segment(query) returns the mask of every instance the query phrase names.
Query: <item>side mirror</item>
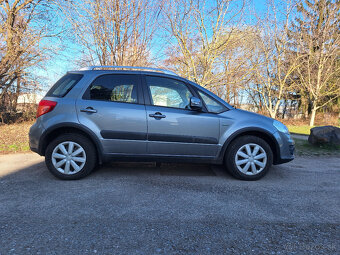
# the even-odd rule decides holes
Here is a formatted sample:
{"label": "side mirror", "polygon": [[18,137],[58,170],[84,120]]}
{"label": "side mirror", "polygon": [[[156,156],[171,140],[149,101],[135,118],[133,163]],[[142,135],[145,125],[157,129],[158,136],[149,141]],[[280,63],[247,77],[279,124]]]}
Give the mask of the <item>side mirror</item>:
{"label": "side mirror", "polygon": [[196,97],[191,97],[190,100],[190,108],[193,110],[199,111],[202,110],[202,103],[200,99]]}

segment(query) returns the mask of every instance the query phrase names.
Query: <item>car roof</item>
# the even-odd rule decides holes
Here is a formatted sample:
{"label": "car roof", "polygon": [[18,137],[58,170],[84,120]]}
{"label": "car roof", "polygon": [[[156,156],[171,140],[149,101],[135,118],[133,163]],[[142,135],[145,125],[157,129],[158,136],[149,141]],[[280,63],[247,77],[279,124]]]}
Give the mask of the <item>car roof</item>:
{"label": "car roof", "polygon": [[105,66],[101,65],[103,66],[90,66],[81,68],[80,70],[102,70],[136,70],[140,71],[144,70],[145,71],[160,72],[168,74],[177,76],[178,75],[174,72],[170,70],[159,68],[150,67],[134,66]]}
{"label": "car roof", "polygon": [[88,74],[92,74],[98,76],[98,75],[107,74],[141,74],[148,75],[159,76],[177,79],[182,80],[188,82],[188,80],[174,73],[175,74],[166,73],[155,71],[149,71],[129,70],[75,70],[73,71],[68,71],[68,73]]}

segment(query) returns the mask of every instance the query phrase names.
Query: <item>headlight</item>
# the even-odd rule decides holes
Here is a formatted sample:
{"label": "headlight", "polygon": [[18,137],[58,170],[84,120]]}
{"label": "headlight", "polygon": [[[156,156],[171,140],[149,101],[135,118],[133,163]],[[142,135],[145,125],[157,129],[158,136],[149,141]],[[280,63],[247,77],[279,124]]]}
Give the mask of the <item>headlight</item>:
{"label": "headlight", "polygon": [[289,131],[287,127],[282,123],[276,120],[273,121],[274,128],[275,126],[277,130],[284,133],[289,133]]}

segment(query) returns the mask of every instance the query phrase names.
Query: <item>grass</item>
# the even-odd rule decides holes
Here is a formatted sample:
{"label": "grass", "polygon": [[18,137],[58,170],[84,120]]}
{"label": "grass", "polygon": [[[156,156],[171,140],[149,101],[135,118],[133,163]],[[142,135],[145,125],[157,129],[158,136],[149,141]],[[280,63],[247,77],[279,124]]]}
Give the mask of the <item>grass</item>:
{"label": "grass", "polygon": [[294,126],[292,125],[287,125],[287,126],[289,130],[289,132],[293,133],[309,135],[310,133],[310,129],[313,128],[307,125]]}
{"label": "grass", "polygon": [[324,145],[317,146],[309,144],[308,141],[294,138],[296,150],[296,155],[303,156],[328,156],[326,155],[333,156],[340,156],[340,146],[336,146]]}
{"label": "grass", "polygon": [[0,125],[0,154],[16,153],[21,152],[26,152],[30,151],[29,146],[28,135],[29,129],[33,122],[23,122],[21,123],[12,124],[6,125]]}
{"label": "grass", "polygon": [[[291,125],[287,125],[288,128],[290,133],[302,134],[306,135],[310,135],[310,129],[314,127],[311,127],[307,125],[301,125],[297,126]],[[339,127],[340,129],[340,126],[338,126]]]}

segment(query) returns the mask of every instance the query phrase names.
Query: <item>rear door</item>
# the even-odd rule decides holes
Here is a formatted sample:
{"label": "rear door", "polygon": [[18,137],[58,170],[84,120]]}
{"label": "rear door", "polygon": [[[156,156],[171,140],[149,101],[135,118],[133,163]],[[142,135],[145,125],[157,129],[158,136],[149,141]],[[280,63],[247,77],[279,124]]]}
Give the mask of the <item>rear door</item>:
{"label": "rear door", "polygon": [[147,143],[146,139],[147,133],[147,126],[145,108],[142,92],[140,75],[136,74],[106,74],[98,77],[92,82],[81,99],[77,100],[76,105],[79,122],[94,131],[101,138],[104,149],[104,153],[119,154],[146,154]]}
{"label": "rear door", "polygon": [[144,80],[146,101],[147,103],[146,108],[148,127],[148,153],[151,154],[166,156],[201,157],[215,157],[218,151],[219,145],[219,119],[218,115],[205,112],[199,112],[190,109],[190,98],[194,95],[194,91],[190,89],[184,81],[165,77],[146,75]]}

